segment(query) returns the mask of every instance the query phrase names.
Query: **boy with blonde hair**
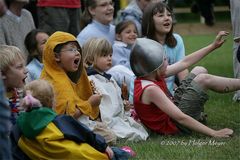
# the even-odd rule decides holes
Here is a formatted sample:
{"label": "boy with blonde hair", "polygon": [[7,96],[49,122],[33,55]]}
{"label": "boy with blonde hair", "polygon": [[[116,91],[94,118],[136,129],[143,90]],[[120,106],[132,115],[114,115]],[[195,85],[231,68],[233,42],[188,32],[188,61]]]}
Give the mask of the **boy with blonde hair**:
{"label": "boy with blonde hair", "polygon": [[131,117],[129,112],[130,108],[132,108],[127,100],[123,101],[122,96],[121,88],[120,88],[112,75],[105,72],[112,67],[112,47],[110,43],[106,39],[102,38],[92,38],[83,45],[83,53],[85,57],[85,63],[92,64],[87,69],[87,71],[89,78],[95,85],[96,89],[102,96],[101,102],[99,106],[100,110],[101,120],[116,134],[118,139],[125,139],[131,141],[137,141],[146,140],[148,137],[148,133],[141,124],[137,122]]}
{"label": "boy with blonde hair", "polygon": [[6,88],[8,101],[11,108],[11,120],[12,124],[16,124],[16,119],[18,115],[20,110],[19,106],[20,94],[21,94],[19,89],[23,87],[25,83],[26,82],[24,82],[27,76],[27,72],[28,72],[25,66],[25,60],[22,53],[21,53],[20,49],[14,46],[2,45],[0,45],[0,69],[2,73],[2,76],[4,84]]}

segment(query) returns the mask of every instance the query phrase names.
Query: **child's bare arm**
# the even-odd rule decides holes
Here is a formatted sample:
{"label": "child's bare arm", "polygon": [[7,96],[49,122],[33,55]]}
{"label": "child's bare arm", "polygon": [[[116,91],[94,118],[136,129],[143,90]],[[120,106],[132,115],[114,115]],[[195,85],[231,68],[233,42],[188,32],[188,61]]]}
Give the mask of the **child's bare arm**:
{"label": "child's bare arm", "polygon": [[213,51],[214,50],[222,46],[222,45],[225,41],[223,38],[223,37],[228,35],[229,33],[225,31],[220,31],[213,42],[207,46],[201,49],[190,54],[180,61],[177,62],[173,64],[168,66],[167,69],[166,73],[166,77],[173,75],[174,75],[196,63],[202,59],[207,55]]}
{"label": "child's bare arm", "polygon": [[161,110],[167,114],[172,118],[182,125],[190,129],[200,133],[214,137],[229,137],[233,132],[232,130],[227,128],[223,129],[217,131],[210,128],[206,126],[189,116],[185,114],[173,103],[169,100],[169,99],[163,92],[160,88],[155,86],[150,86],[152,87],[148,87],[144,92],[142,96],[142,101],[147,104],[153,103],[158,106]]}

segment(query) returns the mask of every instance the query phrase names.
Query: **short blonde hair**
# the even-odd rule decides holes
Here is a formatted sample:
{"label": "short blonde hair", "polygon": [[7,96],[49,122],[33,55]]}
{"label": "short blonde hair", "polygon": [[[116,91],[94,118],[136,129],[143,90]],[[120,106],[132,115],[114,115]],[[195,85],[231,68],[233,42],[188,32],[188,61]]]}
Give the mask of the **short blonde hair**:
{"label": "short blonde hair", "polygon": [[25,61],[25,59],[23,55],[23,54],[18,47],[6,45],[0,45],[0,69],[1,71],[5,71],[7,70],[9,66],[13,65],[14,61],[18,59],[21,59]]}
{"label": "short blonde hair", "polygon": [[83,62],[89,64],[89,63],[94,64],[96,64],[96,60],[98,57],[102,57],[102,56],[111,54],[113,51],[111,44],[105,39],[103,38],[91,38],[84,44],[82,48],[83,58]]}
{"label": "short blonde hair", "polygon": [[55,104],[55,99],[53,86],[47,81],[45,80],[40,79],[32,81],[31,82],[25,85],[24,89],[24,93],[26,93],[26,91],[30,91],[32,96],[40,101],[41,105],[42,103],[43,107],[46,107],[53,108]]}

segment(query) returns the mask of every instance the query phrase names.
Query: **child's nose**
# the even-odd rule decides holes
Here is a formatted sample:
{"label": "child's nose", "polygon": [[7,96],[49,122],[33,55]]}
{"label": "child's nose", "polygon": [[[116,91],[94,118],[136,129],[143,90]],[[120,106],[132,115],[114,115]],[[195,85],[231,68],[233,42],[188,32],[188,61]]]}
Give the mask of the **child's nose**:
{"label": "child's nose", "polygon": [[76,50],[75,53],[75,55],[79,56],[80,55],[81,55],[80,51]]}
{"label": "child's nose", "polygon": [[29,72],[27,68],[25,66],[24,70],[24,74],[27,74]]}

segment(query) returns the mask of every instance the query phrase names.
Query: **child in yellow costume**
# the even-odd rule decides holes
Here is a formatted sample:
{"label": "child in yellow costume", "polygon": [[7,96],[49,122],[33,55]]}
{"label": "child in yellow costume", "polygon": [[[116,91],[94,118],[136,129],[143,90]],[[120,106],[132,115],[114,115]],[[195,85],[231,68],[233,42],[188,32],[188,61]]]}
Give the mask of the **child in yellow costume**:
{"label": "child in yellow costume", "polygon": [[110,148],[105,141],[104,138],[99,135],[95,134],[84,125],[75,120],[72,116],[64,115],[57,115],[52,109],[54,106],[54,92],[52,87],[46,80],[34,80],[25,86],[24,91],[26,95],[22,101],[22,105],[26,112],[21,113],[17,121],[17,125],[14,126],[11,137],[13,147],[13,157],[20,159],[87,159],[98,160],[110,159],[117,160],[130,158],[132,150],[128,151],[115,147]]}
{"label": "child in yellow costume", "polygon": [[[81,117],[86,117],[94,120],[99,117],[99,106],[101,99],[101,95],[95,94],[92,93],[91,86],[89,81],[85,70],[83,66],[81,48],[75,37],[68,33],[58,31],[51,35],[45,45],[43,53],[43,61],[44,67],[41,76],[41,78],[46,80],[52,84],[56,93],[56,109],[57,114],[65,114],[70,115],[77,119],[81,119]],[[98,133],[99,129],[98,124],[101,124],[100,133],[105,138],[107,142],[116,142],[116,135],[107,128],[101,123],[95,123],[91,126],[85,123],[89,127],[94,131]]]}

